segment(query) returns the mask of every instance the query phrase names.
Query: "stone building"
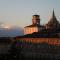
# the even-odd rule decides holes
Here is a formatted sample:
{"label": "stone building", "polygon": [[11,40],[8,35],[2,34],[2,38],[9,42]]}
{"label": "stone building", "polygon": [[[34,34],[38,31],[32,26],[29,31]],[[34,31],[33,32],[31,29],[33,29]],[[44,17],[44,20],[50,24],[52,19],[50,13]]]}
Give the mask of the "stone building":
{"label": "stone building", "polygon": [[40,16],[38,15],[33,15],[32,18],[32,25],[31,25],[24,27],[24,34],[33,34],[31,33],[42,31],[40,30],[44,29],[44,26],[40,25]]}

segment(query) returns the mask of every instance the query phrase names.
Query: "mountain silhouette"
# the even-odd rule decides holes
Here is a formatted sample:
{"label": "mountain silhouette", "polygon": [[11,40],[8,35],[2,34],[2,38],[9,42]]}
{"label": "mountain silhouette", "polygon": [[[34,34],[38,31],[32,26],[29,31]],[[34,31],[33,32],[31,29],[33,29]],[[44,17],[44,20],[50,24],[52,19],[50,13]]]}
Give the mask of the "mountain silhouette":
{"label": "mountain silhouette", "polygon": [[21,27],[13,26],[14,27],[7,26],[3,24],[1,24],[0,27],[0,37],[12,37],[19,36],[23,35],[23,29]]}

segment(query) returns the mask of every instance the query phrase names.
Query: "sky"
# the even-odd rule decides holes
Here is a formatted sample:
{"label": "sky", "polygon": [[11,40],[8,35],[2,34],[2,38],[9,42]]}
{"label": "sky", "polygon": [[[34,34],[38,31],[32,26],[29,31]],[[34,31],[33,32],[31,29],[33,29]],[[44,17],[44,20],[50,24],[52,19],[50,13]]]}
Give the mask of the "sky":
{"label": "sky", "polygon": [[60,18],[60,0],[0,0],[0,23],[5,23],[6,24],[13,25],[17,26],[24,27],[28,25],[32,24],[32,15],[36,14],[40,15],[41,23],[42,24],[46,24],[50,19],[52,15],[53,9],[54,8],[55,13],[56,17],[58,20],[59,22]]}

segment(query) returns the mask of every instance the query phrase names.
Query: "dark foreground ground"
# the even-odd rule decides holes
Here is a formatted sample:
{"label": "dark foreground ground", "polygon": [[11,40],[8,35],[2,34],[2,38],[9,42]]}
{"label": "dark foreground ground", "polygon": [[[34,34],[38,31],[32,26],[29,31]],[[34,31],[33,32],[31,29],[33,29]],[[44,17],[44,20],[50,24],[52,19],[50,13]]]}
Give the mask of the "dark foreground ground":
{"label": "dark foreground ground", "polygon": [[30,57],[26,57],[22,56],[18,57],[14,57],[6,54],[5,55],[1,55],[0,58],[0,60],[60,60],[60,57],[55,56],[51,55],[52,56],[47,55],[49,56],[40,55],[40,57],[39,58],[35,57],[36,58]]}
{"label": "dark foreground ground", "polygon": [[[60,46],[50,45],[46,44],[48,43],[44,43],[40,44],[42,43],[38,44],[26,43],[27,42],[20,41],[16,40],[18,41],[13,41],[13,43],[11,43],[11,45],[9,49],[8,48],[8,53],[1,53],[0,56],[0,60],[60,60]],[[1,44],[1,43],[0,42],[0,44]],[[9,43],[8,42],[8,44],[9,44]]]}

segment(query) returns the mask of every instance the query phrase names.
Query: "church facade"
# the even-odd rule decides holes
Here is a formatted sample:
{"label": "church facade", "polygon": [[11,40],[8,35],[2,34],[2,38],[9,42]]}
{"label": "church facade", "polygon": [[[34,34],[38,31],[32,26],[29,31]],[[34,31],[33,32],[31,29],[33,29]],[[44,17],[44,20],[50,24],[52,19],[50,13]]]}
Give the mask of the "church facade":
{"label": "church facade", "polygon": [[31,34],[35,32],[39,32],[40,30],[44,29],[44,27],[40,25],[40,16],[38,15],[33,15],[32,18],[32,25],[31,25],[24,27],[24,34]]}

